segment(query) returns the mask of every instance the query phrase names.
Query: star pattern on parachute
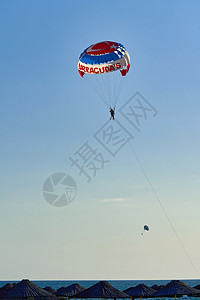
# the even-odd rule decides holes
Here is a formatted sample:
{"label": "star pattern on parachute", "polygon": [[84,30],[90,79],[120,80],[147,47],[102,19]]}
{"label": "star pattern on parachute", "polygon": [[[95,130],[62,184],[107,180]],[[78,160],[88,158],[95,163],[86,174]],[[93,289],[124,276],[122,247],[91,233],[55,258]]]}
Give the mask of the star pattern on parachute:
{"label": "star pattern on parachute", "polygon": [[110,46],[110,48],[115,49],[117,49],[117,46],[113,44],[114,45]]}

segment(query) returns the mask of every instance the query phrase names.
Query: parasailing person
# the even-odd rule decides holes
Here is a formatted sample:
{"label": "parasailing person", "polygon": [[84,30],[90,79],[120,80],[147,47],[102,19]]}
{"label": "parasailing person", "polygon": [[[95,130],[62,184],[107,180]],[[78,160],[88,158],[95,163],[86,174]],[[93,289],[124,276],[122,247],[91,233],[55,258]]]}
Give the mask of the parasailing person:
{"label": "parasailing person", "polygon": [[115,109],[124,80],[130,68],[130,58],[128,53],[125,47],[121,43],[110,41],[104,41],[94,44],[93,44],[86,48],[80,55],[78,63],[78,71],[81,77],[85,79],[103,101],[110,110],[110,118],[114,120],[115,116]]}
{"label": "parasailing person", "polygon": [[115,113],[115,106],[114,109],[110,108],[110,112],[111,116],[110,115],[110,120],[113,119],[114,121]]}

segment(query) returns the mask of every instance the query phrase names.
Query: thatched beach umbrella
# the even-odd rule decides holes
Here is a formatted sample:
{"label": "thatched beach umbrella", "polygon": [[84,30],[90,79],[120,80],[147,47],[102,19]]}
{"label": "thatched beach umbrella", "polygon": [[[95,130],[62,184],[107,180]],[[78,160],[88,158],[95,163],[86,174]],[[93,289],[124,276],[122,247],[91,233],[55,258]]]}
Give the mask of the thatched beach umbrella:
{"label": "thatched beach umbrella", "polygon": [[73,283],[73,284],[67,287],[64,287],[57,290],[56,295],[59,296],[66,296],[70,298],[73,298],[79,293],[86,289],[86,288],[82,286],[77,283]]}
{"label": "thatched beach umbrella", "polygon": [[81,298],[79,299],[86,298],[100,298],[109,299],[126,298],[130,298],[130,296],[120,291],[115,288],[109,283],[106,281],[100,281],[91,287],[81,292],[76,295],[76,298]]}
{"label": "thatched beach umbrella", "polygon": [[55,294],[57,291],[50,286],[46,286],[48,287],[43,288],[44,290],[50,293]]}
{"label": "thatched beach umbrella", "polygon": [[200,284],[195,286],[194,287],[194,288],[200,290]]}
{"label": "thatched beach umbrella", "polygon": [[33,300],[34,299],[39,300],[37,299],[43,300],[41,299],[49,300],[53,300],[58,298],[54,295],[46,291],[27,279],[24,279],[18,283],[12,288],[10,290],[7,295],[7,299],[21,299],[25,300],[29,299]]}
{"label": "thatched beach umbrella", "polygon": [[160,285],[154,284],[155,285],[151,286],[151,288],[157,291],[164,287],[164,285]]}
{"label": "thatched beach umbrella", "polygon": [[0,299],[6,299],[6,296],[8,292],[14,285],[15,284],[6,283],[8,284],[6,284],[2,287],[0,289]]}
{"label": "thatched beach umbrella", "polygon": [[156,291],[157,290],[151,289],[153,288],[147,286],[144,284],[140,284],[135,287],[131,287],[123,291],[125,293],[129,295],[133,298],[151,298],[152,296]]}
{"label": "thatched beach umbrella", "polygon": [[196,289],[190,287],[185,283],[178,280],[173,280],[164,287],[158,291],[153,295],[154,298],[161,297],[175,297],[176,300],[176,297],[180,297],[184,295],[195,295],[199,294],[200,296],[200,291],[199,291]]}
{"label": "thatched beach umbrella", "polygon": [[61,288],[57,289],[57,291],[59,291],[65,288],[63,285]]}

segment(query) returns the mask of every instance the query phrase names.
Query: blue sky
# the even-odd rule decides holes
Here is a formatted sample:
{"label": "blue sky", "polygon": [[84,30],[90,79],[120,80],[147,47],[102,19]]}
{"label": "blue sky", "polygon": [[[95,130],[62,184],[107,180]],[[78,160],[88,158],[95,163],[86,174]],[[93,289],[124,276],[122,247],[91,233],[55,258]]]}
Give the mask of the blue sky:
{"label": "blue sky", "polygon": [[[131,69],[125,81],[118,104],[118,108],[138,90],[158,111],[158,116],[149,118],[143,123],[141,133],[133,132],[135,139],[131,143],[194,265],[200,274],[199,256],[200,246],[198,240],[200,227],[199,180],[200,144],[199,140],[200,54],[199,32],[200,28],[200,1],[127,1],[122,5],[121,1],[71,1],[4,1],[0,2],[0,66],[0,103],[1,140],[0,157],[1,207],[0,214],[1,236],[1,257],[0,280],[6,280],[27,278],[32,279],[153,279],[194,278],[198,276],[186,256],[161,208],[128,144],[118,154],[116,158],[109,157],[110,161],[88,184],[83,176],[79,176],[77,169],[70,166],[69,159],[87,140],[100,151],[101,147],[93,140],[93,135],[109,118],[108,109],[77,73],[77,64],[80,52],[93,43],[106,40],[117,41],[123,43],[131,56]],[[42,197],[42,186],[46,178],[55,172],[67,172],[77,181],[78,193],[74,201],[66,207],[56,208],[48,204]],[[142,226],[147,223],[151,227],[150,232],[141,237]],[[130,126],[125,120],[123,124],[130,131]]]}

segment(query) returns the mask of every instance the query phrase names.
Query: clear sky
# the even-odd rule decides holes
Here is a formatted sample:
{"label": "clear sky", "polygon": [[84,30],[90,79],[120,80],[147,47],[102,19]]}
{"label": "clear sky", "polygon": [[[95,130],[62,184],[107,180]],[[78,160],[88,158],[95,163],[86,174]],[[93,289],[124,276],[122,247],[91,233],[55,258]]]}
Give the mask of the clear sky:
{"label": "clear sky", "polygon": [[[0,204],[0,238],[1,248],[0,280],[37,279],[156,279],[193,278],[198,277],[179,242],[134,155],[134,150],[196,269],[200,273],[199,253],[200,249],[200,203],[199,199],[200,173],[200,135],[200,89],[200,1],[157,1],[153,0],[121,1],[77,1],[1,0],[0,5],[0,128],[1,135],[0,160],[1,169],[0,178],[1,191]],[[93,43],[105,40],[117,41],[123,43],[131,56],[131,69],[125,81],[118,104],[118,109],[138,90],[159,113],[154,117],[150,116],[142,124],[141,133],[136,132],[128,122],[118,115],[119,120],[134,136],[134,141],[123,147],[114,159],[92,136],[109,118],[109,110],[77,73],[77,64],[80,52]],[[77,195],[73,202],[65,207],[57,208],[48,204],[44,199],[42,193],[43,184],[47,177],[58,172],[64,172],[73,177],[77,184]],[[86,141],[106,156],[109,161],[88,184],[84,175],[79,176],[77,167],[71,167],[69,157],[75,157],[75,153]],[[150,231],[141,236],[144,223],[150,225]]]}

